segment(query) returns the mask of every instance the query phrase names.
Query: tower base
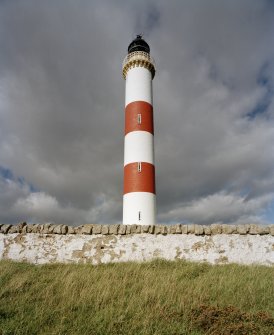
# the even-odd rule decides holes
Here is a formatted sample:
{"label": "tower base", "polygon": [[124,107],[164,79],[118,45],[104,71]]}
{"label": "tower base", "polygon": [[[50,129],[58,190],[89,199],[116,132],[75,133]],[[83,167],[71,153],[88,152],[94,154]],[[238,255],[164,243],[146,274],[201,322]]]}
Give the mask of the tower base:
{"label": "tower base", "polygon": [[134,224],[143,225],[155,225],[156,219],[156,198],[155,194],[147,192],[131,192],[124,195],[123,200],[123,224],[130,225]]}

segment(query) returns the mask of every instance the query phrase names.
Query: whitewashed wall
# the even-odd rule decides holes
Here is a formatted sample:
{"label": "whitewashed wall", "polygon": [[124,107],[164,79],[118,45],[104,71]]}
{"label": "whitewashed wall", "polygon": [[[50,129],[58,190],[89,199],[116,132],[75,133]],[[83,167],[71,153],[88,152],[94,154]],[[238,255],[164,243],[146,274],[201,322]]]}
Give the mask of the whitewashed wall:
{"label": "whitewashed wall", "polygon": [[36,264],[53,263],[57,262],[68,263],[87,263],[96,264],[112,262],[139,261],[137,262],[148,261],[157,258],[163,258],[169,260],[183,259],[191,261],[204,262],[208,262],[214,264],[237,263],[242,264],[253,264],[274,265],[274,236],[270,234],[224,234],[224,233],[209,235],[202,234],[202,235],[176,233],[170,234],[141,233],[124,235],[118,234],[98,234],[94,235],[74,234],[16,233],[0,233],[0,259],[8,259],[18,261],[24,261]]}

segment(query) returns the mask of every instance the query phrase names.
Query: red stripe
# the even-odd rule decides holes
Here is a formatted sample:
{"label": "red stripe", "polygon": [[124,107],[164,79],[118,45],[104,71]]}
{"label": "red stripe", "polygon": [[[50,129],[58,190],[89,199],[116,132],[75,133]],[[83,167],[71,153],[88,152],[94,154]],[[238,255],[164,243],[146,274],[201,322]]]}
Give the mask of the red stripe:
{"label": "red stripe", "polygon": [[[153,109],[152,105],[146,102],[142,101],[137,101],[130,103],[126,106],[125,113],[125,135],[130,132],[135,131],[147,131],[151,133],[152,134],[154,134],[153,119]],[[138,122],[138,118],[141,119],[141,122]],[[137,116],[140,115],[139,117]]]}
{"label": "red stripe", "polygon": [[124,194],[132,192],[146,192],[155,193],[155,169],[154,165],[146,162],[141,162],[141,171],[138,171],[138,162],[127,164],[124,168]]}

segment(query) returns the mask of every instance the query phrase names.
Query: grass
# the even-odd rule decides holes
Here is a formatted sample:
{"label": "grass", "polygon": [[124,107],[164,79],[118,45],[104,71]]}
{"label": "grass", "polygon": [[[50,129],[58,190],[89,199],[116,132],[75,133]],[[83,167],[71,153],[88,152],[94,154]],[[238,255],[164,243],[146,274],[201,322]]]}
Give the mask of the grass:
{"label": "grass", "polygon": [[261,266],[217,265],[199,264],[180,261],[170,262],[160,260],[147,263],[125,263],[94,266],[73,264],[67,265],[58,264],[41,266],[5,261],[0,261],[0,335],[38,334],[63,335],[67,334],[80,335],[110,335],[123,334],[146,335],[178,335],[182,334],[193,335],[207,334],[216,335],[232,334],[236,335],[253,334],[269,335],[274,334],[274,268]]}

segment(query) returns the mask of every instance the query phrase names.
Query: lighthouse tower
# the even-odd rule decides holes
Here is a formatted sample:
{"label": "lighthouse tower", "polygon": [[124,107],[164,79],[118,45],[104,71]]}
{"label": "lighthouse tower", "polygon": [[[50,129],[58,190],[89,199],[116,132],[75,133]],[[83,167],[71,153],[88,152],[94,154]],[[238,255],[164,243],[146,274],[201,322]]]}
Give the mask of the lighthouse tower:
{"label": "lighthouse tower", "polygon": [[123,224],[128,224],[155,225],[156,207],[155,176],[154,153],[154,137],[153,114],[152,87],[152,80],[155,74],[155,66],[154,61],[150,55],[150,49],[148,44],[144,41],[140,35],[138,35],[130,44],[128,48],[128,53],[123,63],[123,76],[126,81],[125,104],[125,132],[124,155],[124,184],[123,207]]}

